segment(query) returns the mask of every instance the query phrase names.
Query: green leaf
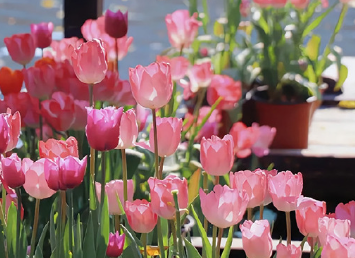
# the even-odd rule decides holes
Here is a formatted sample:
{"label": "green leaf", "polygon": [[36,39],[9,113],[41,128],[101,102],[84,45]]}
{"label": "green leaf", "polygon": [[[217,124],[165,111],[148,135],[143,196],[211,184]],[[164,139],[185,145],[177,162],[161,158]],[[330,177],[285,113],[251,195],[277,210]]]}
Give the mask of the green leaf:
{"label": "green leaf", "polygon": [[[56,248],[56,235],[54,214],[54,205],[53,203],[52,208],[50,214],[50,242],[51,248],[52,254]],[[56,202],[55,200],[54,203]]]}
{"label": "green leaf", "polygon": [[190,16],[194,14],[196,12],[198,12],[197,6],[198,6],[197,0],[189,0],[189,8]]}
{"label": "green leaf", "polygon": [[64,257],[69,257],[70,250],[69,249],[69,230],[73,230],[73,229],[69,227],[69,223],[67,222],[65,226],[63,240],[62,239],[63,243]]}
{"label": "green leaf", "polygon": [[216,20],[214,24],[213,31],[214,35],[218,37],[222,37],[224,34],[224,28],[222,24],[217,20]]}
{"label": "green leaf", "polygon": [[161,227],[162,231],[163,241],[164,246],[168,246],[168,242],[169,230],[169,223],[167,219],[162,218],[160,219],[161,223]]}
{"label": "green leaf", "polygon": [[308,42],[305,50],[307,55],[308,56],[310,60],[315,61],[318,59],[319,53],[319,49],[321,41],[321,40],[320,36],[315,35],[314,34]]}
{"label": "green leaf", "polygon": [[313,21],[313,22],[308,25],[303,32],[302,37],[305,37],[315,29],[319,26],[322,21],[334,8],[338,3],[335,3],[323,13],[314,20]]}
{"label": "green leaf", "polygon": [[142,160],[143,156],[141,153],[132,149],[126,149],[127,170],[127,175],[128,179],[132,179],[133,177],[137,171],[138,167]]}
{"label": "green leaf", "polygon": [[75,240],[74,244],[74,248],[73,252],[74,252],[73,256],[76,258],[83,258],[83,254],[82,239],[82,224],[80,220],[80,215],[79,213],[77,220],[76,229],[76,233],[74,236]]}
{"label": "green leaf", "polygon": [[348,76],[348,68],[344,65],[343,64],[340,66],[339,77],[334,90],[336,91],[339,90],[344,83]]}
{"label": "green leaf", "polygon": [[212,258],[212,248],[210,243],[207,237],[207,235],[201,222],[196,212],[195,211],[193,206],[191,206],[191,210],[194,217],[196,221],[198,228],[198,230],[201,236],[203,244],[203,247],[205,251],[206,255],[207,258]]}
{"label": "green leaf", "polygon": [[142,256],[139,250],[137,253],[137,251],[133,244],[130,245],[124,250],[122,254],[122,258],[142,258]]}
{"label": "green leaf", "polygon": [[110,228],[109,230],[110,224],[109,217],[108,204],[108,200],[106,194],[105,197],[102,207],[100,225],[100,231],[98,231],[97,240],[97,248],[96,253],[97,257],[104,257],[107,247],[109,238]]}
{"label": "green leaf", "polygon": [[9,208],[7,216],[7,222],[6,235],[7,243],[8,257],[11,258],[16,258],[16,247],[17,241],[16,237],[17,219],[17,210],[13,202],[12,202]]}
{"label": "green leaf", "polygon": [[188,189],[188,203],[190,204],[198,195],[200,186],[201,168],[198,168],[192,175],[189,180]]}
{"label": "green leaf", "polygon": [[86,232],[84,237],[83,248],[83,257],[90,257],[95,258],[92,256],[96,253],[95,246],[94,233],[92,217],[92,213],[90,211],[89,215]]}
{"label": "green leaf", "polygon": [[184,238],[185,246],[187,253],[187,258],[200,258],[201,256],[197,250],[188,240]]}
{"label": "green leaf", "polygon": [[[138,244],[140,244],[140,246],[143,246],[140,240],[134,236],[133,235],[127,228],[122,225],[121,226],[126,236],[126,240],[127,242],[129,241],[130,243],[123,253],[124,254],[123,257],[141,257],[140,248],[139,250]],[[125,256],[125,252],[127,249],[131,249],[132,250],[128,251],[132,256]]]}
{"label": "green leaf", "polygon": [[49,223],[47,223],[44,228],[42,232],[38,243],[35,251],[35,256],[33,257],[38,258],[43,258],[43,245],[46,234],[48,230]]}
{"label": "green leaf", "polygon": [[221,258],[228,258],[230,254],[230,251],[233,239],[234,227],[235,226],[231,226],[229,229],[228,236],[224,249],[222,253]]}
{"label": "green leaf", "polygon": [[5,234],[4,229],[2,225],[2,223],[4,222],[0,221],[0,257],[6,257],[5,245],[5,241],[4,234]]}
{"label": "green leaf", "polygon": [[208,5],[207,0],[202,0],[203,12],[204,15],[203,16],[202,21],[203,25],[204,33],[207,34],[207,27],[210,20],[209,15],[208,9]]}

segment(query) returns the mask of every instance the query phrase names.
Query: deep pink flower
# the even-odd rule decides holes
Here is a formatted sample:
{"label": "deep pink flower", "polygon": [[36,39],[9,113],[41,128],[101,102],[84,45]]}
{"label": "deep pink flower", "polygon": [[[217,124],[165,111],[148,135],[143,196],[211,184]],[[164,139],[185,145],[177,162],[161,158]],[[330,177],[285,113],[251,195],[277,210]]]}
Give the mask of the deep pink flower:
{"label": "deep pink flower", "polygon": [[14,153],[9,157],[5,158],[5,157],[1,155],[1,171],[2,169],[1,177],[1,181],[7,186],[11,188],[15,188],[20,187],[25,183],[25,172],[29,166],[34,162],[28,158],[24,158],[21,162],[21,159],[16,155],[18,154]]}
{"label": "deep pink flower", "polygon": [[118,230],[115,234],[111,233],[110,232],[109,239],[109,240],[106,252],[106,256],[111,257],[116,257],[120,256],[123,252],[123,249],[125,241],[125,234],[119,235],[119,234]]}
{"label": "deep pink flower", "polygon": [[52,34],[54,26],[52,22],[47,23],[43,22],[42,23],[36,24],[31,24],[31,33],[34,39],[35,43],[38,48],[42,48],[42,49],[50,46],[52,41]]}
{"label": "deep pink flower", "polygon": [[33,58],[35,54],[35,50],[36,48],[34,40],[31,34],[27,33],[23,34],[15,34],[10,37],[8,37],[4,38],[4,42],[6,46],[10,56],[13,61],[22,65],[25,65],[29,63]]}
{"label": "deep pink flower", "polygon": [[4,113],[0,114],[0,154],[8,152],[15,148],[18,142],[20,136],[21,130],[21,117],[19,112],[18,111],[14,113],[14,115],[11,114],[11,109],[7,109],[7,113]]}
{"label": "deep pink flower", "polygon": [[124,37],[127,33],[128,29],[128,11],[125,12],[127,13],[123,13],[119,10],[116,12],[112,12],[112,11],[108,9],[105,13],[105,32],[111,37],[116,38],[120,38]]}

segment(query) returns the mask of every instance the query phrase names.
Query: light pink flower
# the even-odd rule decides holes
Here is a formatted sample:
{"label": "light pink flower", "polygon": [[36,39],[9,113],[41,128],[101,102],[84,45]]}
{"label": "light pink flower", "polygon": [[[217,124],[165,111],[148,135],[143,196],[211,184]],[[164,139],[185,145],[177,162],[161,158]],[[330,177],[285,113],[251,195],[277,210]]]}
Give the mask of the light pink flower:
{"label": "light pink flower", "polygon": [[253,123],[252,127],[259,131],[258,136],[258,137],[256,141],[252,146],[252,151],[257,157],[261,157],[265,156],[269,154],[269,148],[276,134],[276,128],[267,126],[260,126],[256,123]]}
{"label": "light pink flower", "polygon": [[301,258],[302,254],[301,246],[296,247],[294,244],[286,246],[281,243],[277,245],[276,250],[276,254],[277,252],[276,258]]}
{"label": "light pink flower", "polygon": [[189,64],[189,60],[182,56],[181,56],[170,58],[167,56],[159,56],[159,54],[156,58],[157,62],[162,62],[169,63],[171,68],[171,72],[172,78],[173,81],[177,81],[183,78],[186,74],[188,70]]}
{"label": "light pink flower", "polygon": [[323,218],[319,218],[318,223],[318,235],[319,243],[323,246],[326,244],[328,235],[332,235],[338,238],[345,237],[350,237],[350,221],[346,219],[346,220],[331,218],[324,216]]}
{"label": "light pink flower", "polygon": [[120,129],[119,141],[117,146],[116,149],[124,149],[131,148],[136,142],[136,140],[138,136],[138,128],[136,116],[134,109],[130,109],[128,110],[122,114],[122,116],[120,124]]}
{"label": "light pink flower", "polygon": [[355,201],[351,201],[348,203],[344,204],[342,203],[338,204],[335,210],[335,218],[338,219],[346,219],[350,221],[351,223],[351,234],[350,232],[351,237],[355,237]]}

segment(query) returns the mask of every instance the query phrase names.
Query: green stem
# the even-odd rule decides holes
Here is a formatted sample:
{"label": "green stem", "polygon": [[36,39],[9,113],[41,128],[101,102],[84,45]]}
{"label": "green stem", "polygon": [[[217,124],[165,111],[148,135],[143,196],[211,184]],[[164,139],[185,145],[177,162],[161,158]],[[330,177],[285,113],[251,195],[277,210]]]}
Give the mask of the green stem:
{"label": "green stem", "polygon": [[173,241],[173,256],[175,256],[177,254],[178,244],[176,231],[175,222],[173,219],[171,221],[170,219],[171,229]]}
{"label": "green stem", "polygon": [[[203,175],[203,188],[205,193],[208,193],[208,175],[204,170]],[[204,217],[204,230],[207,234],[208,226],[208,222],[205,216]],[[206,253],[204,248],[202,251],[202,257],[204,258],[206,257]]]}
{"label": "green stem", "polygon": [[59,232],[60,233],[56,235],[56,241],[57,245],[56,249],[57,257],[62,257],[62,252],[61,254],[62,248],[62,240],[61,242],[62,236],[62,206],[61,191],[58,192],[57,201],[57,211],[58,215],[57,222],[57,232]]}
{"label": "green stem", "polygon": [[[127,178],[127,167],[126,154],[125,149],[123,149],[121,150],[122,158],[122,164],[123,176],[124,192],[124,202],[126,202],[128,197],[128,193]],[[124,204],[123,205],[124,207]]]}
{"label": "green stem", "polygon": [[178,241],[179,255],[179,257],[183,257],[185,256],[184,251],[182,240],[181,231],[181,225],[180,210],[178,200],[178,192],[177,190],[173,190],[172,192],[174,200],[176,213],[175,212],[176,226],[176,233]]}
{"label": "green stem", "polygon": [[156,178],[161,179],[163,178],[159,177],[159,163],[158,146],[158,141],[156,119],[156,110],[154,109],[152,109],[153,122],[154,138],[154,143],[155,161],[155,174]]}
{"label": "green stem", "polygon": [[247,208],[247,220],[252,220],[252,208]]}
{"label": "green stem", "polygon": [[259,219],[262,220],[263,220],[264,205],[262,203],[260,206],[259,215]]}
{"label": "green stem", "polygon": [[72,254],[73,252],[73,226],[74,228],[73,221],[73,190],[71,189],[67,191],[69,202],[69,250]]}
{"label": "green stem", "polygon": [[291,225],[290,212],[285,212],[286,216],[286,220],[287,236],[287,245],[290,245],[291,243]]}
{"label": "green stem", "polygon": [[163,176],[163,168],[165,157],[161,157],[159,167],[159,171],[158,178],[162,179],[163,178],[162,174]]}
{"label": "green stem", "polygon": [[145,258],[149,257],[147,255],[147,233],[142,233],[142,242],[144,249],[144,258]]}
{"label": "green stem", "polygon": [[21,239],[20,233],[21,219],[21,204],[22,200],[21,195],[21,191],[19,187],[18,186],[15,190],[17,197],[17,217],[16,235],[16,240],[17,238],[16,244],[17,242],[16,249],[16,255],[17,257],[20,253],[21,243],[20,239]]}
{"label": "green stem", "polygon": [[35,214],[34,218],[32,234],[31,241],[30,258],[32,258],[34,254],[35,245],[37,232],[38,228],[39,217],[40,199],[36,199],[35,206]]}
{"label": "green stem", "polygon": [[101,214],[104,202],[105,196],[105,192],[106,174],[106,162],[105,157],[106,152],[104,151],[102,151],[101,154],[101,187],[100,204],[100,216],[101,218]]}
{"label": "green stem", "polygon": [[120,215],[114,215],[114,217],[115,231],[121,232],[120,231]]}
{"label": "green stem", "polygon": [[217,232],[217,228],[214,224],[213,226],[212,241],[212,258],[216,258],[216,244]]}
{"label": "green stem", "polygon": [[93,84],[89,84],[89,103],[90,107],[91,107],[95,108],[93,96]]}
{"label": "green stem", "polygon": [[173,81],[173,90],[171,98],[167,106],[168,109],[167,116],[173,117],[174,116],[173,111],[174,113],[174,105],[176,94],[177,88],[176,83],[177,82]]}
{"label": "green stem", "polygon": [[158,217],[157,226],[158,242],[160,252],[160,256],[161,258],[165,258],[165,250],[163,240],[162,230],[161,225],[161,221],[160,217]]}
{"label": "green stem", "polygon": [[117,72],[119,72],[119,47],[117,41],[117,39],[115,39],[115,43],[116,57],[117,61],[116,59],[117,63],[116,61],[117,68]]}
{"label": "green stem", "polygon": [[220,257],[221,243],[222,238],[223,234],[223,228],[219,228],[218,231],[218,238],[216,252],[216,257],[218,258]]}

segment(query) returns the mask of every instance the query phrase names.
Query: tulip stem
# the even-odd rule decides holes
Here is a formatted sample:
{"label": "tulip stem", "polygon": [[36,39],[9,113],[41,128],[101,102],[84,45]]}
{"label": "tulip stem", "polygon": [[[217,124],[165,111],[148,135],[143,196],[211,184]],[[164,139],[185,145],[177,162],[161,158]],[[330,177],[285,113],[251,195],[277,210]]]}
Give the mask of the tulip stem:
{"label": "tulip stem", "polygon": [[35,214],[34,218],[32,234],[31,241],[30,258],[32,258],[34,253],[36,237],[38,228],[39,217],[40,199],[36,199],[35,206]]}
{"label": "tulip stem", "polygon": [[151,109],[152,111],[153,121],[154,143],[155,161],[155,174],[156,178],[161,179],[163,178],[159,177],[159,163],[158,146],[157,130],[156,119],[156,111],[155,109]]}
{"label": "tulip stem", "polygon": [[114,215],[114,217],[115,231],[121,232],[120,231],[120,215]]}
{"label": "tulip stem", "polygon": [[66,196],[65,191],[60,191],[61,203],[61,208],[62,218],[61,216],[62,222],[62,226],[63,230],[65,228],[66,216]]}
{"label": "tulip stem", "polygon": [[174,190],[172,192],[174,200],[176,213],[175,215],[176,223],[176,233],[178,241],[179,255],[179,257],[183,257],[185,256],[182,242],[181,229],[181,225],[180,210],[178,200],[178,191]]}
{"label": "tulip stem", "polygon": [[72,254],[73,252],[73,225],[74,227],[73,222],[73,190],[71,189],[67,191],[69,201],[69,250]]}
{"label": "tulip stem", "polygon": [[161,178],[163,178],[162,174],[163,176],[163,168],[165,157],[161,157],[160,161],[159,170],[159,178],[163,179]]}
{"label": "tulip stem", "polygon": [[93,92],[93,84],[89,84],[89,103],[90,107],[93,107],[94,108]]}
{"label": "tulip stem", "polygon": [[105,196],[105,191],[106,173],[106,154],[105,156],[106,152],[104,151],[102,151],[101,154],[101,187],[100,204],[100,216],[101,218],[101,214],[104,202]]}
{"label": "tulip stem", "polygon": [[178,247],[177,237],[175,223],[174,219],[172,219],[171,221],[170,219],[171,229],[173,241],[173,257],[176,256]]}
{"label": "tulip stem", "polygon": [[175,100],[177,88],[176,86],[176,82],[174,80],[173,83],[173,92],[170,100],[167,107],[168,108],[167,112],[167,116],[173,117],[175,116],[174,111]]}
{"label": "tulip stem", "polygon": [[160,256],[161,258],[165,258],[165,250],[163,240],[162,230],[161,225],[161,221],[160,217],[158,217],[157,226],[158,242],[160,252]]}
{"label": "tulip stem", "polygon": [[124,201],[123,205],[124,207],[126,200],[127,202],[128,197],[128,193],[127,178],[127,164],[125,148],[121,150],[122,158],[122,168],[123,176],[124,192]]}
{"label": "tulip stem", "polygon": [[217,246],[216,253],[216,257],[219,258],[220,256],[221,242],[223,234],[223,228],[219,228],[218,231],[218,237]]}
{"label": "tulip stem", "polygon": [[220,180],[219,181],[220,177],[219,176],[215,176],[215,185],[218,185]]}
{"label": "tulip stem", "polygon": [[260,206],[259,215],[259,219],[262,220],[263,220],[264,206],[262,203]]}
{"label": "tulip stem", "polygon": [[[203,175],[203,188],[205,193],[208,193],[208,175],[204,170]],[[205,216],[204,219],[204,230],[207,234],[208,226],[208,222]],[[205,258],[206,256],[205,249],[203,249],[202,252],[202,257]]]}
{"label": "tulip stem", "polygon": [[16,236],[17,241],[16,251],[16,255],[17,257],[20,253],[21,243],[20,239],[21,239],[20,235],[21,217],[21,207],[22,203],[21,192],[20,187],[16,187],[15,190],[17,197],[18,201],[17,199],[17,219]]}
{"label": "tulip stem", "polygon": [[39,100],[39,124],[40,132],[39,139],[42,140],[43,140],[43,118],[41,112],[41,100]]}
{"label": "tulip stem", "polygon": [[313,237],[312,236],[310,243],[311,241],[310,246],[310,257],[313,258],[314,252],[314,244],[315,242]]}
{"label": "tulip stem", "polygon": [[117,65],[117,71],[119,74],[119,47],[117,41],[117,39],[115,39],[115,44],[116,58],[116,64],[114,65]]}
{"label": "tulip stem", "polygon": [[217,228],[214,224],[213,226],[212,239],[212,258],[216,258],[216,244],[217,232]]}
{"label": "tulip stem", "polygon": [[147,233],[142,233],[142,242],[144,249],[144,258],[145,258],[149,257],[147,255]]}
{"label": "tulip stem", "polygon": [[252,208],[247,208],[247,220],[252,220]]}
{"label": "tulip stem", "polygon": [[291,225],[290,212],[285,212],[286,216],[286,220],[287,236],[287,245],[290,245],[291,243]]}

